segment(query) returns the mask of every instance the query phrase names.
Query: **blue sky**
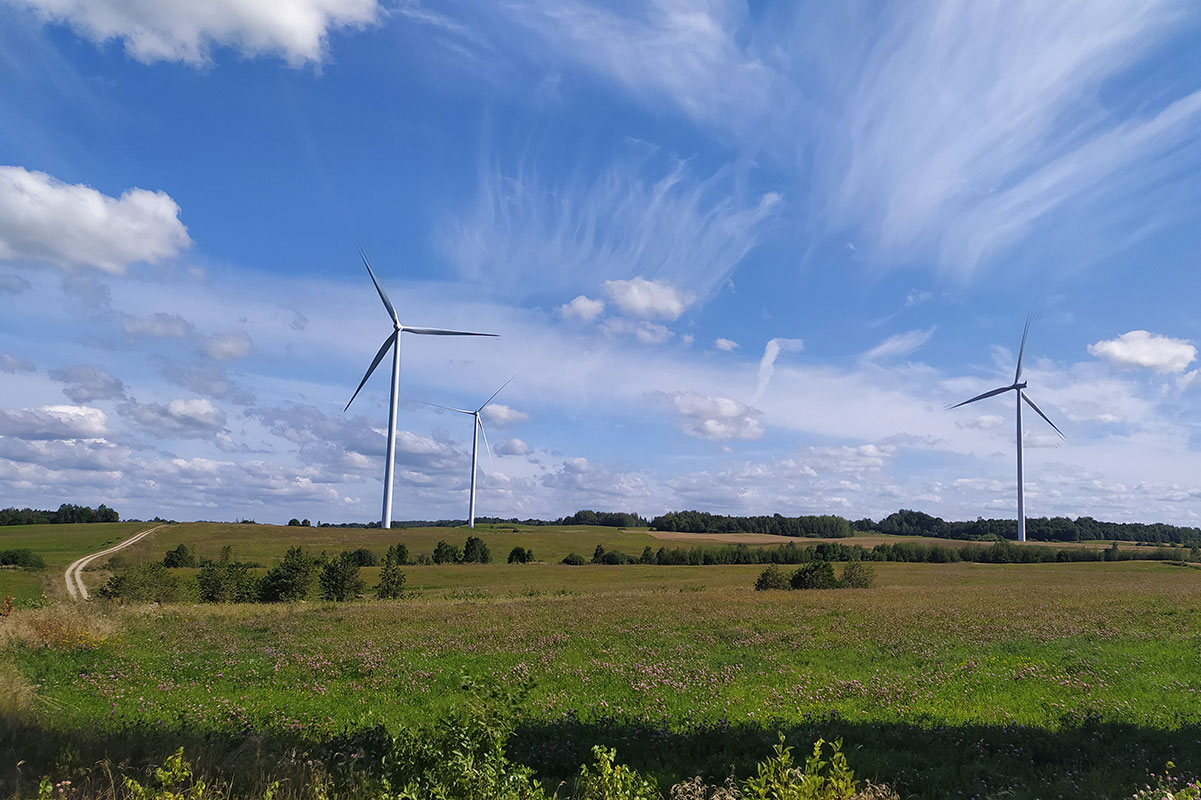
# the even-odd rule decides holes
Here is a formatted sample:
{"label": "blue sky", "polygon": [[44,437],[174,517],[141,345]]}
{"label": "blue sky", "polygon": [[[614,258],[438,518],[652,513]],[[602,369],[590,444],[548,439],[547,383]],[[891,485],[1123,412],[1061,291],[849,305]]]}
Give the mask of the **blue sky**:
{"label": "blue sky", "polygon": [[499,340],[410,339],[405,342],[395,518],[464,517],[471,421],[420,406],[420,400],[472,408],[515,373],[486,420],[495,456],[481,461],[479,514],[551,517],[585,508],[879,516],[905,506],[957,519],[1014,514],[1013,403],[1001,398],[948,412],[943,407],[1009,381],[1025,315],[1037,314],[1026,359],[1030,394],[1068,436],[1064,442],[1027,414],[1027,513],[1198,524],[1201,508],[1197,358],[1201,188],[1201,14],[1192,3],[743,3],[708,0],[597,4],[576,0],[493,4],[307,0],[124,3],[116,0],[0,0],[0,505],[106,502],[131,517],[367,520],[379,515],[388,380],[381,370],[346,414],[342,410],[390,326],[354,250],[363,242],[405,323],[496,331]]}

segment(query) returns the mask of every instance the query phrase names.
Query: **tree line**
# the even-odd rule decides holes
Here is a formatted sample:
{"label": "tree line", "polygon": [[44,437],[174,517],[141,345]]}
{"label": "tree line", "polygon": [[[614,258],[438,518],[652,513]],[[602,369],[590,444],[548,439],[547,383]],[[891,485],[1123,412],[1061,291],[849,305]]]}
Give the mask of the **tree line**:
{"label": "tree line", "polygon": [[649,524],[654,530],[699,533],[728,533],[745,532],[797,537],[824,538],[843,538],[852,536],[854,532],[849,521],[837,515],[822,515],[787,517],[777,514],[766,516],[730,516],[690,510],[663,514],[652,519]]}
{"label": "tree line", "polygon": [[[1076,542],[1103,540],[1130,541],[1185,545],[1201,544],[1201,529],[1157,523],[1122,523],[1101,521],[1083,515],[1074,520],[1067,517],[1027,518],[1027,538],[1041,541]],[[877,523],[869,519],[855,521],[852,526],[859,531],[976,541],[1017,540],[1017,527],[1015,519],[979,519],[972,521],[949,521],[918,511],[903,509],[885,517]]]}
{"label": "tree line", "polygon": [[19,509],[15,507],[0,509],[0,526],[46,524],[98,523],[120,521],[119,513],[102,503],[95,509],[85,506],[70,504],[63,504],[55,511],[26,508]]}
{"label": "tree line", "polygon": [[[650,521],[636,513],[628,512],[611,512],[588,510],[580,510],[573,514],[559,518],[547,520],[530,518],[529,519],[476,516],[476,524],[503,525],[519,525],[529,527],[565,526],[647,527]],[[392,528],[399,528],[462,527],[468,523],[465,519],[444,519],[440,520],[415,520],[393,521]],[[366,523],[319,523],[318,527],[345,528],[380,528],[380,522],[375,521]],[[303,520],[296,523],[303,525]]]}

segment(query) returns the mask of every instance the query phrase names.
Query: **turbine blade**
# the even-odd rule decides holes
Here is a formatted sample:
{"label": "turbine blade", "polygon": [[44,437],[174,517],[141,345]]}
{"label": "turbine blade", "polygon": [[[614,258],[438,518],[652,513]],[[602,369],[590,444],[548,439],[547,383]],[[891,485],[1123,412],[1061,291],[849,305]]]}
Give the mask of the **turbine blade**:
{"label": "turbine blade", "polygon": [[360,248],[359,252],[364,264],[366,267],[378,293],[395,325],[400,325],[397,313],[382,287],[379,283],[371,268],[367,257],[364,251]]}
{"label": "turbine blade", "polygon": [[382,360],[387,352],[397,339],[398,333],[394,331],[385,341],[377,353],[373,361],[364,376],[358,387],[347,404],[344,412],[348,410],[349,406],[357,396],[370,376]]}
{"label": "turbine blade", "polygon": [[1019,352],[1015,374],[1014,384],[1017,384],[1020,380],[1023,365],[1024,351],[1030,326],[1032,320],[1032,316],[1028,316],[1025,326]]}
{"label": "turbine blade", "polygon": [[470,415],[474,413],[474,412],[468,410],[451,407],[425,401],[421,401],[423,404],[437,408]]}
{"label": "turbine blade", "polygon": [[481,411],[510,383],[515,379],[516,375],[515,375],[509,379],[480,406],[476,411]]}
{"label": "turbine blade", "polygon": [[497,337],[498,334],[470,332],[431,328],[417,328],[405,326],[403,331],[411,333],[422,335],[453,336],[472,336]]}
{"label": "turbine blade", "polygon": [[477,412],[475,416],[477,425],[478,425],[484,441],[490,464],[493,470],[495,469],[494,462],[490,447],[484,426]]}
{"label": "turbine blade", "polygon": [[1057,432],[1061,438],[1066,440],[1066,436],[1062,432],[1047,416],[1029,397],[1022,393],[1022,399]]}
{"label": "turbine blade", "polygon": [[949,410],[1000,394],[1013,389],[1013,386],[1006,386],[984,393],[960,403],[949,406],[947,406],[947,410]]}

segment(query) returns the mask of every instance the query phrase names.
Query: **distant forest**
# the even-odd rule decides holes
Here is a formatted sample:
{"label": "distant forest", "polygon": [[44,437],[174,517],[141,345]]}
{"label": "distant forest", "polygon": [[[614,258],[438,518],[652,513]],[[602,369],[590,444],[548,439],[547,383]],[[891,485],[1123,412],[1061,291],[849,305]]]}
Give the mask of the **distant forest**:
{"label": "distant forest", "polygon": [[719,515],[696,511],[682,511],[664,514],[651,520],[650,526],[656,530],[701,533],[725,533],[748,532],[797,537],[843,538],[852,536],[854,532],[850,522],[842,517],[830,515],[789,517],[780,515],[744,517]]}
{"label": "distant forest", "polygon": [[[651,522],[637,514],[625,512],[601,512],[590,510],[580,510],[574,514],[557,519],[551,520],[487,517],[476,517],[476,524],[537,526],[556,526],[589,525],[613,527],[648,527]],[[457,527],[466,525],[466,519],[425,521],[419,520],[393,521],[393,528],[440,527]],[[319,527],[360,528],[380,528],[378,521],[369,523],[319,523]]]}
{"label": "distant forest", "polygon": [[61,504],[57,511],[41,510],[26,508],[22,509],[12,508],[0,509],[0,526],[39,524],[60,524],[114,522],[120,521],[119,513],[101,503],[95,510],[89,507],[70,504]]}
{"label": "distant forest", "polygon": [[[1101,540],[1134,541],[1169,544],[1173,543],[1191,546],[1201,544],[1201,529],[1157,523],[1126,523],[1104,522],[1083,515],[1075,520],[1065,517],[1027,518],[1027,539],[1043,541],[1070,542]],[[917,511],[903,509],[887,516],[877,523],[867,519],[851,523],[856,530],[891,534],[924,536],[973,541],[991,541],[999,539],[1017,539],[1016,519],[980,519],[962,522],[948,521]]]}

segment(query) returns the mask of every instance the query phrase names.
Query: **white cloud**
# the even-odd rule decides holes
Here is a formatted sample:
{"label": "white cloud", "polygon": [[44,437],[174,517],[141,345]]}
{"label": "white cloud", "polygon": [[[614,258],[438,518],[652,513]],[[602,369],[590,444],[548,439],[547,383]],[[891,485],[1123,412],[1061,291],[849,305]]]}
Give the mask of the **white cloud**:
{"label": "white cloud", "polygon": [[695,298],[689,293],[680,291],[670,284],[648,280],[640,276],[627,280],[609,280],[604,282],[604,289],[616,306],[626,314],[645,319],[653,319],[676,320]]}
{"label": "white cloud", "polygon": [[85,406],[47,405],[36,409],[0,410],[0,435],[32,440],[46,440],[96,438],[105,436],[108,432],[106,415],[99,409]]}
{"label": "white cloud", "polygon": [[157,437],[206,438],[212,437],[225,428],[227,416],[208,399],[194,398],[173,400],[165,404],[129,404],[121,410],[141,429]]}
{"label": "white cloud", "polygon": [[649,345],[661,345],[673,337],[673,332],[665,326],[647,321],[635,321],[622,318],[613,318],[603,321],[603,330],[610,335],[619,336],[631,336],[641,343]]}
{"label": "white cloud", "polygon": [[956,420],[956,426],[965,429],[975,429],[988,430],[996,428],[1004,423],[1004,418],[999,415],[985,414],[979,416],[961,419]]}
{"label": "white cloud", "polygon": [[501,427],[528,421],[530,417],[527,413],[519,411],[501,403],[491,403],[482,410],[481,415],[490,425]]}
{"label": "white cloud", "polygon": [[254,395],[236,383],[221,364],[203,363],[188,365],[182,365],[163,358],[161,362],[161,373],[168,381],[197,393],[214,399],[225,400],[244,405],[254,402]]}
{"label": "white cloud", "polygon": [[89,365],[76,365],[64,368],[49,370],[47,375],[53,380],[64,383],[63,393],[71,400],[77,403],[88,403],[100,400],[121,398],[125,396],[125,387],[122,381],[96,367]]}
{"label": "white cloud", "polygon": [[891,336],[872,349],[863,354],[862,361],[869,362],[900,357],[911,353],[926,343],[934,333],[935,327],[924,330],[913,330]]}
{"label": "white cloud", "polygon": [[204,352],[211,357],[220,360],[231,360],[245,357],[250,353],[252,346],[252,341],[249,335],[243,331],[237,331],[232,333],[212,335],[204,344]]}
{"label": "white cloud", "polygon": [[499,442],[494,451],[497,455],[506,456],[519,456],[526,455],[532,452],[530,446],[521,439],[515,437]]}
{"label": "white cloud", "polygon": [[583,295],[579,295],[570,302],[559,307],[558,312],[563,319],[575,320],[583,322],[590,322],[596,319],[605,309],[604,301],[597,299],[591,299]]}
{"label": "white cloud", "polygon": [[725,338],[718,337],[715,341],[714,345],[716,349],[727,352],[731,352],[739,348],[740,345],[735,341]]}
{"label": "white cloud", "polygon": [[914,289],[909,292],[906,297],[905,304],[908,308],[921,305],[931,299],[933,295],[931,291]]}
{"label": "white cloud", "polygon": [[18,0],[49,21],[67,23],[79,34],[99,44],[114,39],[122,40],[128,54],[139,62],[180,61],[196,65],[207,64],[215,47],[231,47],[248,57],[277,54],[294,66],[323,61],[328,33],[339,28],[373,25],[383,13],[375,0],[208,0],[198,3],[187,0],[151,0],[147,2],[128,2],[124,0]]}
{"label": "white cloud", "polygon": [[761,415],[759,411],[736,400],[726,397],[713,397],[693,392],[676,392],[667,396],[678,415],[682,418],[684,432],[693,437],[718,440],[733,439],[759,439],[764,433],[764,427],[760,419]]}
{"label": "white cloud", "polygon": [[25,279],[18,275],[12,274],[4,274],[0,276],[0,293],[13,294],[19,294],[32,288],[30,283]]}
{"label": "white cloud", "polygon": [[122,273],[132,264],[143,261],[157,263],[170,258],[192,243],[179,217],[180,207],[165,193],[136,188],[126,190],[119,198],[111,197],[83,184],[67,185],[42,172],[32,172],[18,166],[0,166],[0,260],[28,260],[46,262],[67,268],[92,266],[111,273]]}
{"label": "white cloud", "polygon": [[142,317],[126,314],[122,315],[122,326],[127,336],[131,338],[151,337],[169,339],[187,339],[195,333],[195,329],[193,325],[178,314],[162,312],[156,312],[147,317]]}
{"label": "white cloud", "polygon": [[761,399],[774,373],[774,365],[781,351],[792,352],[801,352],[804,347],[803,339],[777,338],[770,339],[765,346],[763,355],[759,364],[756,388],[750,402],[755,403]]}
{"label": "white cloud", "polygon": [[6,353],[0,353],[0,372],[14,373],[23,372],[36,372],[36,366],[31,362],[21,357]]}
{"label": "white cloud", "polygon": [[1125,369],[1134,368],[1146,368],[1161,372],[1183,372],[1196,357],[1197,349],[1187,341],[1150,333],[1144,330],[1133,330],[1111,340],[1103,340],[1088,346],[1088,353],[1104,359],[1114,366]]}

